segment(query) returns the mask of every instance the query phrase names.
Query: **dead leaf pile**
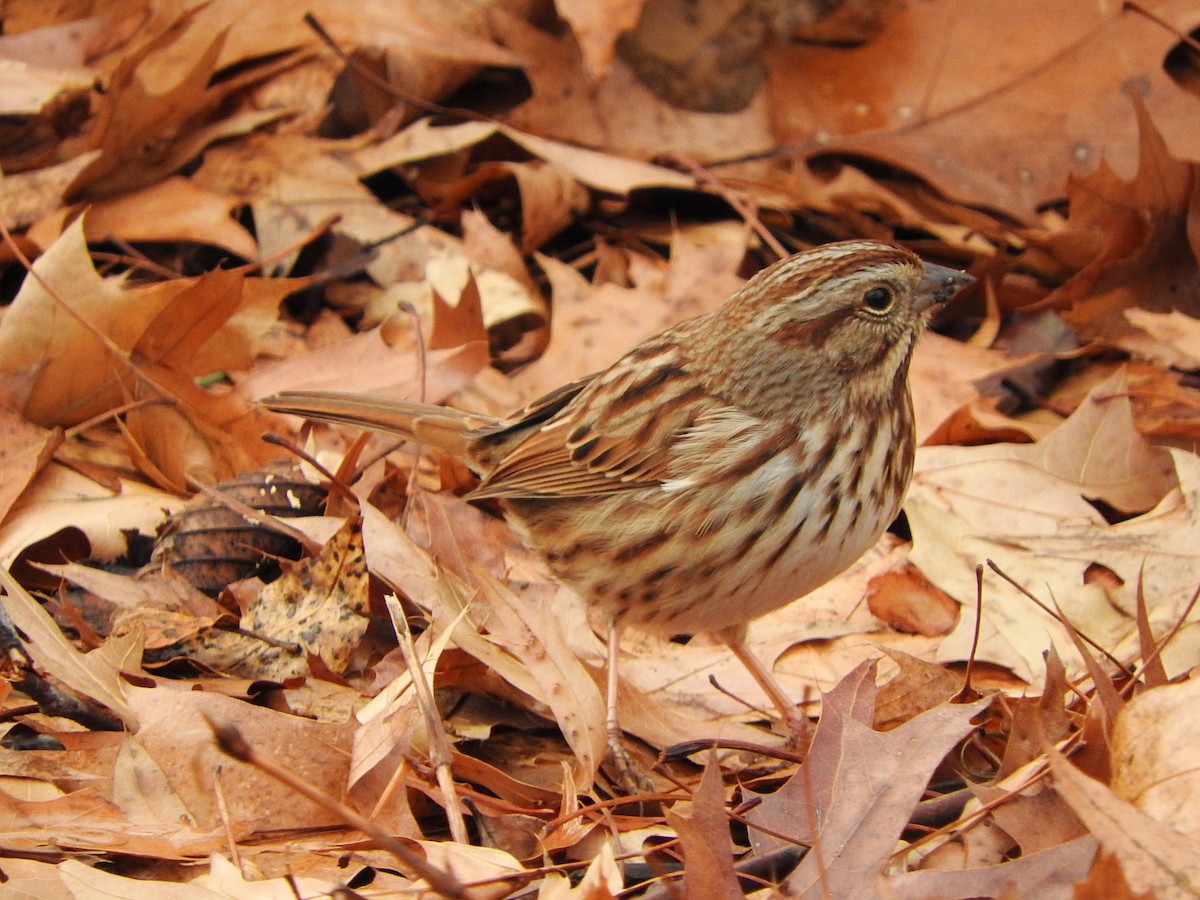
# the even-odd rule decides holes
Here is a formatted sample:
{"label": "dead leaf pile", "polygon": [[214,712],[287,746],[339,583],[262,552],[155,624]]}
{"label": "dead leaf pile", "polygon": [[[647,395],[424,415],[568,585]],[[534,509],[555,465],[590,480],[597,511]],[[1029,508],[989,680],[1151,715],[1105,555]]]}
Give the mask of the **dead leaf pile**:
{"label": "dead leaf pile", "polygon": [[[1194,807],[1200,576],[1200,15],[1195,3],[701,0],[409,0],[13,2],[0,11],[0,744],[0,878],[12,896],[133,897],[889,897],[1200,897],[1200,827]],[[756,685],[720,644],[632,635],[622,644],[622,719],[648,790],[622,797],[605,762],[604,650],[579,599],[555,584],[493,510],[462,501],[470,473],[421,448],[272,416],[253,401],[288,388],[368,391],[501,414],[605,365],[664,326],[715,307],[753,272],[784,253],[851,236],[895,241],[980,279],[923,340],[911,374],[922,447],[902,520],[847,573],[751,626],[749,641],[815,722],[805,747],[782,747]]]}

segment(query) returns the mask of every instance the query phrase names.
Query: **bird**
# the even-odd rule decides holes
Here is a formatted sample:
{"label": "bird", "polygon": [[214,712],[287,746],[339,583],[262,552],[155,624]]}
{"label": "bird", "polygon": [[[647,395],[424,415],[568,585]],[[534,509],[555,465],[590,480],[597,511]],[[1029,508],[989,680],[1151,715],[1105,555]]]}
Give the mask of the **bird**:
{"label": "bird", "polygon": [[912,474],[916,441],[908,374],[913,351],[934,310],[976,279],[962,271],[923,261],[908,248],[874,240],[832,242],[782,259],[756,273],[722,305],[646,339],[604,370],[562,386],[506,418],[355,392],[288,391],[258,401],[276,412],[396,434],[443,452],[467,465],[480,480],[466,499],[495,501],[525,543],[543,558],[553,576],[598,610],[607,627],[607,743],[618,768],[628,766],[617,705],[618,642],[626,626],[662,635],[710,633],[730,648],[776,707],[790,736],[803,734],[808,723],[769,668],[752,653],[745,640],[749,622],[804,596],[845,570],[876,542],[898,513]]}

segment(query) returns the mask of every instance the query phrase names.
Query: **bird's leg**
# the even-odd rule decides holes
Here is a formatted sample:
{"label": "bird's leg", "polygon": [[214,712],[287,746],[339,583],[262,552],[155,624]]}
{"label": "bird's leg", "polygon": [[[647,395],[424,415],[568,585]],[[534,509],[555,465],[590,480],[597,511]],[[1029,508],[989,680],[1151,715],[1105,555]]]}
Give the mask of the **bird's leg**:
{"label": "bird's leg", "polygon": [[750,649],[745,641],[747,628],[744,624],[715,631],[713,635],[727,646],[752,676],[780,713],[789,737],[789,744],[799,746],[810,731],[810,723],[791,700],[771,670]]}
{"label": "bird's leg", "polygon": [[618,714],[618,700],[619,688],[618,663],[621,626],[613,620],[609,625],[607,637],[606,708],[606,724],[608,752],[615,769],[615,781],[624,792],[629,794],[653,791],[653,785],[646,776],[634,763],[627,750]]}
{"label": "bird's leg", "polygon": [[628,763],[623,744],[623,733],[619,723],[618,708],[619,679],[618,674],[619,641],[621,628],[617,621],[613,620],[609,624],[607,636],[606,703],[606,728],[609,749],[618,760],[623,756]]}

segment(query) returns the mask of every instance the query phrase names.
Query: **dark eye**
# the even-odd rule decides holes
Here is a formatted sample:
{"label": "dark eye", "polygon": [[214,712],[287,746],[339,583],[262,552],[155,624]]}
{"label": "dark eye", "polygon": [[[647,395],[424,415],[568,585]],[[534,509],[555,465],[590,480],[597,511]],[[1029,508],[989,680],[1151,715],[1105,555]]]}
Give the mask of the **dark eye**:
{"label": "dark eye", "polygon": [[878,286],[867,290],[863,296],[864,305],[870,310],[878,313],[886,312],[892,306],[893,300],[892,292],[886,287]]}

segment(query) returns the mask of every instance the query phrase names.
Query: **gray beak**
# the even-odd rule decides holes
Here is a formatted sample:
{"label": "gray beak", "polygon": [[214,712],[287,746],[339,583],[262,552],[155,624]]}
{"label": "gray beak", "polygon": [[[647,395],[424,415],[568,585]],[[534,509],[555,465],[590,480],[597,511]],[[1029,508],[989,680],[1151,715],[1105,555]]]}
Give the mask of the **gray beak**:
{"label": "gray beak", "polygon": [[976,281],[974,277],[962,271],[929,263],[924,263],[925,274],[918,283],[918,289],[921,299],[927,301],[922,304],[922,308],[928,305],[945,303],[960,290]]}

